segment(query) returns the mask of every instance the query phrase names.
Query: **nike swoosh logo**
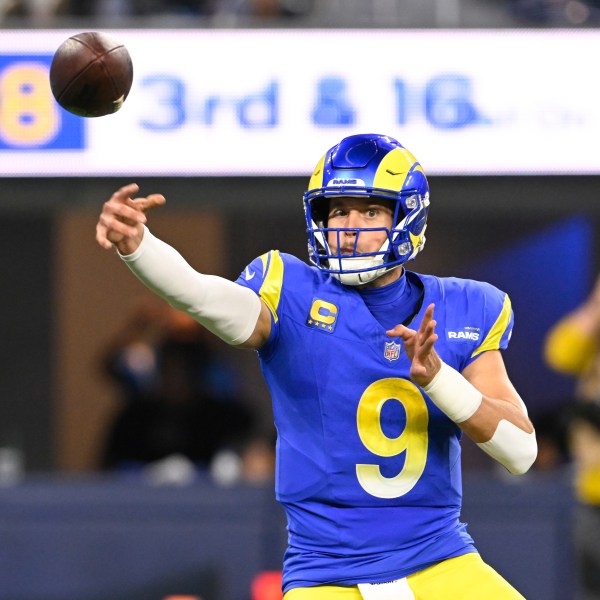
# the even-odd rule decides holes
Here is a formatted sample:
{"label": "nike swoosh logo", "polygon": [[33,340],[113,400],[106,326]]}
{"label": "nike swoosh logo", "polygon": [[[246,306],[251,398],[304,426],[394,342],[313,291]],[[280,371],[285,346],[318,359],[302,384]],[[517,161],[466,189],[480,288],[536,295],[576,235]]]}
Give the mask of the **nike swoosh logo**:
{"label": "nike swoosh logo", "polygon": [[248,281],[252,279],[255,275],[255,272],[251,272],[249,269],[249,267],[246,267],[245,272],[245,279]]}

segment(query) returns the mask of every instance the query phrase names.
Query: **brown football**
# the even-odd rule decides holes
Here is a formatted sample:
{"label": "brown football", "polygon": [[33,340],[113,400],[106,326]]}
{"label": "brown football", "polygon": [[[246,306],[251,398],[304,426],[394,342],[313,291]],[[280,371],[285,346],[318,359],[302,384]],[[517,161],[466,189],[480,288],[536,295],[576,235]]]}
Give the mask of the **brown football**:
{"label": "brown football", "polygon": [[118,111],[129,94],[133,79],[133,67],[130,55],[125,46],[107,34],[98,32],[84,32],[73,36],[64,41],[55,52],[51,65],[49,74],[51,90],[58,103],[69,112],[84,117],[97,117],[107,115]]}

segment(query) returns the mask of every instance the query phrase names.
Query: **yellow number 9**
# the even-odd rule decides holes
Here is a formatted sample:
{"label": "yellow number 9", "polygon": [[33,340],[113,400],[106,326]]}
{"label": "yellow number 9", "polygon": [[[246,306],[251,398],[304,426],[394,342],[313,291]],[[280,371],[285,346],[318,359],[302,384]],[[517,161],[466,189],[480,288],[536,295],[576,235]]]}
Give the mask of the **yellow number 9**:
{"label": "yellow number 9", "polygon": [[[357,414],[357,427],[360,438],[365,447],[376,456],[391,457],[405,453],[405,463],[399,474],[391,478],[383,477],[379,465],[371,464],[356,464],[356,472],[360,485],[371,495],[381,498],[394,498],[404,495],[413,488],[423,473],[426,464],[428,445],[428,425],[429,419],[427,407],[424,398],[416,386],[408,380],[397,378],[388,378],[373,383],[365,391],[360,399]],[[387,437],[381,428],[381,414],[384,404],[389,401],[397,401],[403,405],[406,416],[406,424],[401,434],[395,438]]]}
{"label": "yellow number 9", "polygon": [[54,102],[48,80],[48,70],[44,65],[32,63],[17,63],[5,69],[0,76],[0,97],[2,101],[0,112],[0,134],[9,144],[22,146],[29,145],[41,145],[46,143],[56,135],[60,122],[60,116]]}

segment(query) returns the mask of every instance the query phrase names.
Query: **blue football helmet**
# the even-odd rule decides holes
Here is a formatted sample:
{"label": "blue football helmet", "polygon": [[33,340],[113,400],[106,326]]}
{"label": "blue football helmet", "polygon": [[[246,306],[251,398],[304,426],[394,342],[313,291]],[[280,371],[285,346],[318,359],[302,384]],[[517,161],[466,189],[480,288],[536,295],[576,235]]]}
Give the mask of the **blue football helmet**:
{"label": "blue football helmet", "polygon": [[[329,273],[346,285],[360,285],[370,282],[390,270],[414,258],[425,244],[425,232],[429,207],[429,187],[424,171],[413,155],[396,140],[388,136],[373,134],[359,134],[347,137],[327,152],[318,163],[310,180],[308,188],[303,197],[308,237],[309,258],[312,263],[324,272]],[[360,231],[382,230],[380,228],[356,229],[328,228],[329,198],[341,196],[361,197],[389,201],[393,211],[393,225],[391,230],[387,230],[387,240],[377,252],[361,254],[356,251]],[[332,251],[327,241],[328,233],[333,232],[340,238],[341,233],[346,231],[356,232],[355,254],[341,254],[339,242],[337,251]]]}

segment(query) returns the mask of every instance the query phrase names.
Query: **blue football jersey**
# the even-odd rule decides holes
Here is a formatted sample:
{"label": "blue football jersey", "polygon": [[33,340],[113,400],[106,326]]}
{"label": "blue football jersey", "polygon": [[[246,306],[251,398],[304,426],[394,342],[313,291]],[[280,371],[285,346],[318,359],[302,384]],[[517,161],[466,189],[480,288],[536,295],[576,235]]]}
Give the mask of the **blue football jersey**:
{"label": "blue football jersey", "polygon": [[475,551],[473,542],[460,518],[461,502],[460,428],[433,404],[423,390],[409,379],[410,364],[400,339],[390,339],[384,332],[404,320],[402,280],[407,278],[422,291],[406,324],[416,329],[428,304],[434,303],[439,338],[435,347],[443,361],[460,371],[484,351],[506,348],[512,330],[513,314],[508,296],[490,284],[457,278],[443,278],[406,272],[397,285],[400,296],[371,310],[368,295],[344,284],[290,255],[272,251],[251,262],[236,282],[254,290],[270,308],[273,327],[267,343],[259,350],[260,364],[271,394],[277,435],[276,496],[286,511],[290,543],[284,559],[284,589],[328,583],[344,584],[385,581],[403,577],[444,559]]}

